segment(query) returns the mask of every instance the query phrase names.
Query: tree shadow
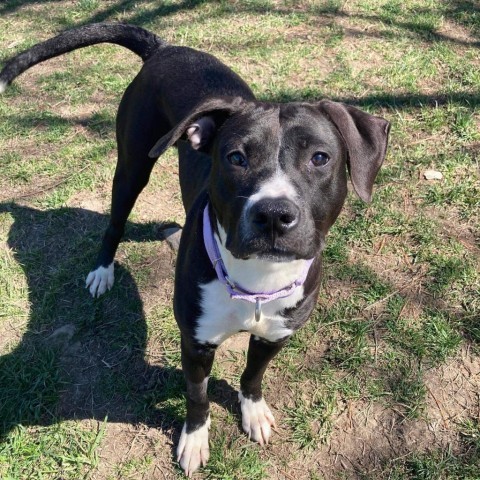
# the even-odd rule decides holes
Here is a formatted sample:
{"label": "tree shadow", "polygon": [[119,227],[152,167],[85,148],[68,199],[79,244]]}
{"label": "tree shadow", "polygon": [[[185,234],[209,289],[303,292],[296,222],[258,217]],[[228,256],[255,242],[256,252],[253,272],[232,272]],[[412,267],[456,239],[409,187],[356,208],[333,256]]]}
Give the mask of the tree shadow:
{"label": "tree shadow", "polygon": [[34,0],[5,0],[0,7],[0,14],[7,14],[12,13],[23,7],[35,4],[42,3],[59,3],[63,0],[45,0],[38,2]]}
{"label": "tree shadow", "polygon": [[[100,299],[93,300],[85,289],[84,278],[91,266],[108,220],[106,215],[79,208],[61,208],[45,211],[12,203],[2,203],[0,213],[10,215],[14,221],[8,233],[8,245],[15,261],[23,270],[26,281],[30,314],[23,332],[15,331],[17,322],[12,327],[10,339],[4,339],[4,345],[17,344],[12,350],[0,357],[0,439],[5,437],[17,425],[47,425],[70,419],[95,419],[100,421],[141,423],[161,429],[170,436],[178,437],[183,419],[184,403],[184,379],[177,360],[169,358],[161,351],[152,362],[146,351],[148,332],[143,303],[136,283],[127,269],[121,265],[116,265],[116,286]],[[139,242],[158,240],[163,226],[128,222],[124,241]],[[212,379],[210,387],[213,400],[236,413],[235,392],[226,382]],[[155,280],[160,281],[173,277],[174,253],[164,244],[156,261]],[[21,332],[21,342],[16,343]]]}
{"label": "tree shadow", "polygon": [[[446,42],[479,47],[480,42],[473,42],[455,38],[439,32],[431,24],[404,20],[406,14],[400,8],[397,14],[354,14],[346,13],[334,2],[325,2],[325,5],[314,5],[304,9],[315,18],[323,17],[328,20],[334,20],[340,18],[349,18],[353,20],[364,20],[373,22],[379,25],[387,24],[402,30],[414,38],[419,38],[431,42]],[[193,10],[204,3],[211,3],[210,0],[185,0],[175,4],[160,5],[150,10],[139,10],[139,3],[132,0],[123,0],[96,13],[90,17],[84,23],[98,22],[108,20],[112,15],[121,12],[129,23],[142,25],[151,23],[155,18],[169,16],[183,10]],[[295,15],[301,14],[301,9],[288,5],[248,2],[233,6],[227,2],[217,3],[216,17],[227,17],[233,13]],[[442,12],[443,17],[472,31],[472,35],[478,35],[480,28],[478,21],[480,10],[472,0],[449,1],[448,7]],[[365,36],[386,37],[392,35],[385,32],[374,32],[365,29],[354,31],[357,36]],[[434,12],[433,8],[424,7],[419,9],[417,13],[427,15]]]}
{"label": "tree shadow", "polygon": [[[480,95],[470,92],[466,92],[446,93],[440,92],[436,94],[415,94],[411,93],[407,94],[398,94],[380,93],[361,96],[332,96],[328,99],[357,106],[359,108],[373,107],[395,109],[422,108],[428,105],[434,107],[452,103],[464,106],[473,109],[480,105]],[[293,90],[279,90],[274,93],[268,92],[257,97],[259,100],[275,102],[314,101],[319,99],[318,91],[297,89]]]}
{"label": "tree shadow", "polygon": [[66,133],[68,129],[74,126],[78,126],[86,128],[90,133],[98,137],[111,135],[115,128],[115,121],[113,117],[111,118],[102,112],[98,112],[88,115],[82,115],[66,117],[48,110],[44,110],[33,113],[26,113],[10,115],[8,114],[3,116],[3,120],[5,124],[10,123],[19,131],[31,132],[37,129],[47,128],[60,134]]}
{"label": "tree shadow", "polygon": [[[111,20],[114,15],[121,14],[123,22],[145,26],[150,24],[156,19],[170,16],[182,11],[194,10],[201,5],[208,3],[215,3],[217,9],[214,15],[219,18],[227,17],[233,13],[292,15],[297,15],[302,12],[302,8],[288,5],[249,2],[245,2],[233,6],[227,2],[211,2],[211,0],[183,0],[176,3],[168,3],[158,2],[158,6],[148,9],[142,7],[142,2],[131,0],[120,0],[105,7],[95,8],[92,14],[84,21],[70,25],[70,27]],[[443,42],[480,47],[480,41],[467,41],[438,32],[434,26],[427,23],[404,20],[407,14],[402,11],[400,4],[392,6],[388,12],[377,14],[351,13],[343,11],[337,2],[325,2],[324,5],[315,5],[304,7],[306,12],[316,19],[323,18],[330,22],[340,18],[369,21],[381,25],[386,25],[401,29],[409,36],[431,42]],[[480,9],[474,0],[450,1],[442,11],[442,17],[471,31],[472,35],[476,37],[480,34],[480,25],[478,20],[480,13]],[[12,13],[25,6],[42,3],[54,3],[61,0],[8,0],[0,6],[0,14],[7,14]],[[356,36],[392,37],[388,31],[375,32],[370,29],[353,29],[349,32]],[[418,13],[426,15],[434,13],[434,8],[423,7],[418,9]],[[192,22],[189,18],[185,22]]]}
{"label": "tree shadow", "polygon": [[192,10],[201,5],[209,2],[212,0],[184,0],[176,4],[165,4],[162,2],[158,2],[158,6],[150,10],[139,11],[141,13],[134,13],[138,8],[138,2],[130,0],[123,0],[106,9],[102,10],[88,18],[83,24],[102,22],[106,21],[113,15],[119,12],[131,12],[127,22],[139,25],[144,25],[150,23],[154,19],[158,17],[168,17],[180,11],[185,11]]}
{"label": "tree shadow", "polygon": [[[182,10],[191,10],[202,4],[212,0],[184,0],[176,4],[160,2],[158,6],[147,13],[142,13],[134,15],[128,20],[132,23],[140,24],[149,22],[152,18],[160,16],[167,16],[172,15]],[[94,14],[86,21],[81,23],[89,23],[102,22],[110,19],[111,16],[117,13],[129,13],[138,9],[142,2],[131,0],[119,0]],[[25,6],[42,3],[54,3],[63,1],[61,0],[7,0],[0,8],[0,14],[5,14],[12,13]]]}
{"label": "tree shadow", "polygon": [[[480,47],[480,41],[473,41],[452,37],[445,33],[439,32],[436,27],[428,22],[414,21],[408,21],[402,20],[408,16],[400,8],[397,14],[353,14],[342,12],[337,12],[335,16],[356,20],[363,20],[373,22],[379,25],[387,25],[403,30],[407,36],[429,42],[441,42]],[[479,23],[476,19],[480,13],[480,9],[472,2],[468,1],[462,1],[456,2],[449,2],[449,6],[442,14],[443,18],[471,31],[472,36],[478,37],[480,31],[480,27]],[[357,36],[391,37],[391,34],[384,32],[366,32],[356,29],[352,32]],[[416,14],[427,16],[435,11],[426,7],[416,9]]]}

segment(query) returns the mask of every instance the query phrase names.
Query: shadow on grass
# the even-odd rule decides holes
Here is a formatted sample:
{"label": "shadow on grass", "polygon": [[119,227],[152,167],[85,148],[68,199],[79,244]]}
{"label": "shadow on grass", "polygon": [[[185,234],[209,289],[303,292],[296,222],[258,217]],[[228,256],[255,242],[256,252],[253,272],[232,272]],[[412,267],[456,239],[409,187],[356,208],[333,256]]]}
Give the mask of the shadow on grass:
{"label": "shadow on grass", "polygon": [[[353,96],[329,97],[332,100],[342,102],[356,106],[360,108],[374,107],[394,109],[422,108],[427,105],[436,106],[451,104],[456,104],[465,106],[472,109],[472,110],[480,105],[480,95],[469,92],[446,93],[440,92],[436,94],[418,94],[410,93],[402,95],[382,93],[362,96],[362,97]],[[287,90],[279,91],[274,94],[268,93],[264,96],[259,96],[260,100],[276,102],[305,101],[315,101],[320,99],[317,91],[310,92],[296,89],[291,91]]]}
{"label": "shadow on grass", "polygon": [[[139,3],[132,0],[122,0],[91,16],[85,23],[90,23],[108,20],[112,15],[122,12],[127,22],[141,25],[150,23],[155,18],[168,16],[183,10],[192,10],[205,3],[215,3],[217,10],[214,14],[218,17],[227,17],[233,13],[264,14],[297,15],[302,13],[302,8],[294,8],[267,2],[246,2],[233,6],[227,2],[216,3],[209,0],[185,0],[175,4],[161,5],[152,9],[139,11]],[[432,42],[449,42],[480,47],[480,42],[470,42],[438,32],[434,26],[427,21],[404,21],[405,17],[410,18],[411,14],[398,7],[398,11],[384,12],[379,15],[357,14],[344,13],[341,9],[341,3],[328,1],[323,4],[304,7],[306,12],[314,17],[325,17],[330,20],[338,18],[345,18],[370,21],[382,26],[386,24],[400,29],[410,36]],[[480,10],[474,1],[467,0],[450,1],[447,8],[442,9],[425,7],[418,9],[418,14],[427,17],[435,14],[471,30],[476,36],[480,31],[480,26],[478,20]],[[391,34],[362,29],[354,31],[360,36],[391,36]]]}
{"label": "shadow on grass", "polygon": [[5,124],[9,123],[15,126],[17,134],[22,134],[24,131],[26,135],[31,135],[32,131],[39,130],[46,128],[54,134],[60,135],[64,135],[72,126],[76,125],[87,128],[93,134],[99,136],[107,136],[111,137],[115,129],[115,120],[101,113],[95,113],[90,115],[65,117],[50,111],[42,111],[44,112],[18,114],[14,115],[5,115],[3,118]]}
{"label": "shadow on grass", "polygon": [[[92,7],[85,5],[85,12],[92,11],[91,15],[79,24],[110,21],[121,13],[123,22],[141,25],[148,25],[157,18],[170,16],[182,11],[189,11],[208,3],[215,5],[215,16],[225,18],[234,13],[292,15],[309,14],[313,19],[323,17],[329,21],[334,21],[339,18],[345,18],[372,22],[380,26],[382,31],[376,32],[369,29],[354,29],[349,32],[357,36],[391,37],[392,33],[386,31],[385,25],[400,29],[408,36],[431,42],[447,42],[480,47],[480,42],[463,40],[438,31],[435,24],[430,17],[436,18],[437,22],[447,20],[468,30],[476,37],[480,34],[480,9],[474,0],[449,1],[446,5],[437,5],[433,7],[420,7],[416,9],[415,21],[411,20],[411,12],[405,11],[397,1],[387,6],[378,14],[350,13],[342,10],[341,2],[331,1],[304,7],[295,7],[267,2],[244,2],[233,6],[228,2],[213,2],[209,0],[184,0],[176,2],[158,2],[158,6],[142,5],[142,1],[121,0],[110,3],[105,7]],[[61,0],[7,0],[0,8],[0,14],[7,14],[29,5],[45,3],[55,3]]]}
{"label": "shadow on grass", "polygon": [[6,14],[15,12],[21,8],[37,4],[48,3],[59,3],[64,0],[43,0],[38,1],[34,0],[4,0],[0,6],[0,14]]}
{"label": "shadow on grass", "polygon": [[[136,14],[127,21],[138,24],[145,23],[158,16],[167,16],[172,15],[182,10],[191,10],[212,0],[183,0],[177,3],[167,2],[158,2],[159,6],[144,13]],[[90,23],[101,22],[109,20],[111,16],[120,13],[129,13],[139,9],[139,6],[143,3],[133,0],[121,0],[116,2],[110,2],[109,6],[92,15],[85,23]],[[7,0],[0,8],[0,14],[5,14],[14,12],[21,8],[31,5],[37,5],[43,3],[54,3],[64,1],[62,0]]]}
{"label": "shadow on grass", "polygon": [[[184,379],[177,360],[171,361],[161,353],[150,363],[146,350],[147,326],[142,301],[136,283],[126,268],[116,265],[116,286],[100,299],[92,299],[84,285],[85,276],[91,266],[108,220],[105,215],[79,208],[66,208],[44,211],[11,203],[0,204],[0,213],[8,213],[14,220],[7,240],[15,259],[23,270],[28,285],[30,310],[28,325],[20,343],[9,353],[0,357],[0,439],[17,425],[49,425],[63,420],[92,418],[102,421],[142,423],[162,429],[175,437],[179,436],[184,410]],[[211,380],[211,399],[238,414],[235,392],[226,382]],[[158,227],[152,224],[143,225],[129,222],[124,240],[137,242],[158,240]],[[156,262],[156,281],[173,276],[173,253],[165,247]],[[179,335],[172,344],[173,350],[180,345]]]}

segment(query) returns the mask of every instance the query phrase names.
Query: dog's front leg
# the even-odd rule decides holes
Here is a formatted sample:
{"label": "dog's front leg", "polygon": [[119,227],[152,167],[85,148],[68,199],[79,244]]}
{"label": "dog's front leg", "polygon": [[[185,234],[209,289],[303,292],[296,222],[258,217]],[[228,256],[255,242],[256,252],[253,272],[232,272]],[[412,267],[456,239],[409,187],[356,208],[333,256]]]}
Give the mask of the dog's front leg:
{"label": "dog's front leg", "polygon": [[262,395],[262,380],[268,364],[286,343],[286,338],[279,342],[272,343],[252,335],[250,338],[247,360],[247,364],[240,381],[241,389],[239,393],[239,401],[241,402],[242,424],[244,430],[252,440],[256,441],[262,445],[268,443],[271,433],[271,427],[276,428],[274,418]]}
{"label": "dog's front leg", "polygon": [[182,336],[181,348],[182,358],[182,366],[186,381],[187,391],[186,397],[187,403],[187,413],[177,450],[177,460],[188,477],[201,466],[205,466],[209,457],[208,429],[210,425],[209,404],[207,393],[207,385],[215,354],[215,347],[198,345]]}

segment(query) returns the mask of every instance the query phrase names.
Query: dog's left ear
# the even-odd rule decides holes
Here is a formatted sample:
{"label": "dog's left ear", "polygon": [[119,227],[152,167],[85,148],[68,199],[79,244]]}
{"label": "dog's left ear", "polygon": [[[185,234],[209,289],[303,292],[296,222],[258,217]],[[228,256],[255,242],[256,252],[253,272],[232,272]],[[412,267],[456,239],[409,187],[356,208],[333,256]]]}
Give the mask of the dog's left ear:
{"label": "dog's left ear", "polygon": [[327,114],[337,128],[345,142],[348,153],[347,165],[354,189],[360,198],[367,203],[371,201],[374,180],[384,160],[386,152],[390,127],[389,122],[380,117],[374,116],[348,105],[323,99],[318,105],[321,111]]}
{"label": "dog's left ear", "polygon": [[205,151],[209,146],[216,132],[227,118],[232,114],[240,110],[245,103],[241,98],[233,97],[219,97],[217,98],[211,98],[201,103],[182,120],[169,132],[157,141],[149,153],[149,157],[156,159],[168,148],[185,135],[190,142],[193,149]]}

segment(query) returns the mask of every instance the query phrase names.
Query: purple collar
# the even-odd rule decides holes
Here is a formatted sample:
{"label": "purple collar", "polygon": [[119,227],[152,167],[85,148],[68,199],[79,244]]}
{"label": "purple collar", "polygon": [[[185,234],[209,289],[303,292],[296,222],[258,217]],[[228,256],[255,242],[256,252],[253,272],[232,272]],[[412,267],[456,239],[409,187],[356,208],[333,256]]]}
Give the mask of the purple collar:
{"label": "purple collar", "polygon": [[307,260],[301,276],[291,284],[280,290],[269,292],[252,292],[235,283],[229,278],[216,241],[214,236],[209,213],[209,203],[206,204],[203,215],[203,230],[204,244],[209,257],[217,275],[218,279],[226,288],[231,298],[244,300],[255,304],[255,320],[259,321],[261,314],[261,305],[277,299],[286,297],[293,293],[296,288],[304,283],[314,259]]}

